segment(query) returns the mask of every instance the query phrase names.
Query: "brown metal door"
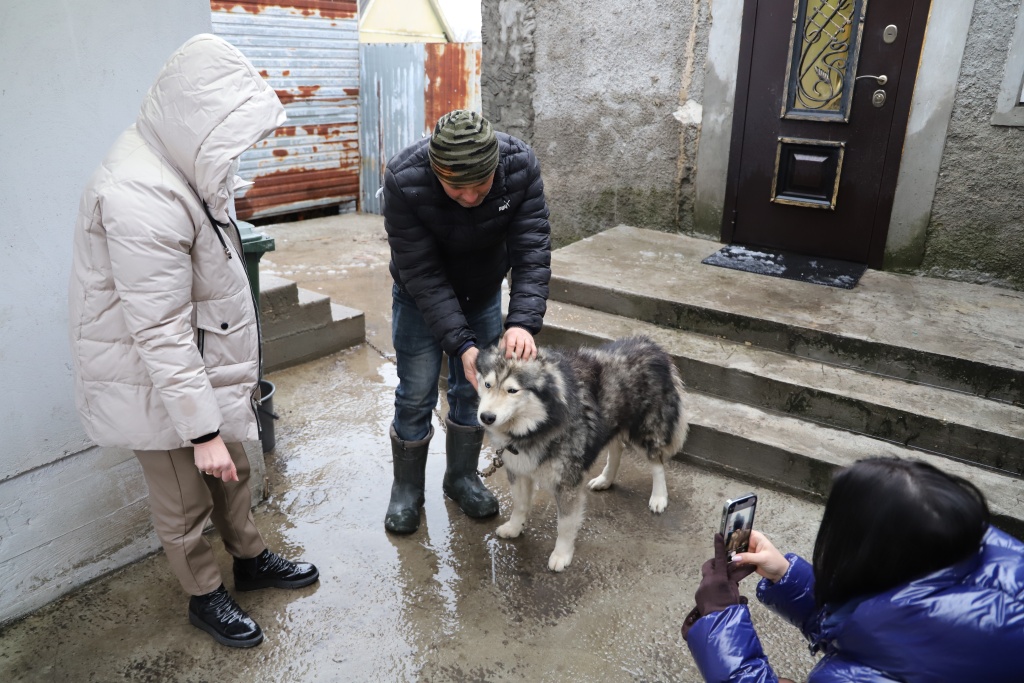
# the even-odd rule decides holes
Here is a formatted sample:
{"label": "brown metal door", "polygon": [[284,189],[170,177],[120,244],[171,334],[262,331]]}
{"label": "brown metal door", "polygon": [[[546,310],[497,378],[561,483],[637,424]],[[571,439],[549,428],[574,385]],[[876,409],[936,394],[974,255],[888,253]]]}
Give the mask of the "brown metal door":
{"label": "brown metal door", "polygon": [[882,259],[904,135],[930,0],[745,0],[744,17],[723,238],[726,242],[773,248],[879,266]]}

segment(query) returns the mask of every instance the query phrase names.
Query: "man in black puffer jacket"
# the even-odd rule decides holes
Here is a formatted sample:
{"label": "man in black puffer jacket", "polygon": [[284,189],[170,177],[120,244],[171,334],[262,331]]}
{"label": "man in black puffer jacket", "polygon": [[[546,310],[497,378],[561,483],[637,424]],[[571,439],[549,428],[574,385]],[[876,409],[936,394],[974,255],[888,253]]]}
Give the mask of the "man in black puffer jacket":
{"label": "man in black puffer jacket", "polygon": [[[514,137],[494,131],[488,121],[475,112],[457,110],[440,117],[432,135],[400,152],[387,163],[383,190],[385,225],[391,250],[390,270],[393,277],[393,336],[399,376],[395,417],[390,432],[394,462],[394,481],[385,521],[387,531],[410,534],[419,527],[419,509],[424,504],[424,475],[429,441],[433,434],[430,417],[437,400],[442,351],[449,357],[447,436],[447,466],[442,489],[471,517],[487,517],[498,513],[497,500],[476,475],[483,433],[477,419],[476,360],[478,349],[500,341],[508,357],[535,358],[534,336],[541,330],[550,280],[550,230],[539,165],[531,147]],[[510,302],[502,333],[501,282],[511,269]]]}

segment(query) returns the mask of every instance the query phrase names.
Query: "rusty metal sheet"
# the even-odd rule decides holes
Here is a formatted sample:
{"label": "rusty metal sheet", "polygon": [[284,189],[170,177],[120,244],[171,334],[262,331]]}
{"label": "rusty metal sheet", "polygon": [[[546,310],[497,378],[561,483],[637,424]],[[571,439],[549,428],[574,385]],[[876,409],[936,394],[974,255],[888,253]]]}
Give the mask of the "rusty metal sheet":
{"label": "rusty metal sheet", "polygon": [[425,94],[425,132],[431,132],[438,119],[446,113],[456,109],[465,109],[481,111],[480,80],[481,56],[480,44],[440,43],[425,44],[426,57],[425,62],[426,73]]}
{"label": "rusty metal sheet", "polygon": [[291,2],[275,3],[253,2],[241,1],[234,2],[211,0],[211,7],[212,11],[231,12],[237,10],[257,14],[267,9],[292,9],[304,16],[310,16],[314,15],[327,19],[350,19],[355,18],[358,12],[357,7],[357,0],[293,0]]}
{"label": "rusty metal sheet", "polygon": [[381,213],[380,199],[376,195],[381,185],[384,164],[395,154],[414,142],[431,133],[438,118],[452,109],[463,108],[481,111],[480,81],[481,45],[477,43],[457,44],[423,43],[365,43],[360,46],[360,152],[360,206],[365,213]]}
{"label": "rusty metal sheet", "polygon": [[338,206],[341,211],[354,210],[358,207],[359,177],[358,107],[359,103],[359,52],[357,11],[355,1],[296,0],[279,4],[247,2],[211,2],[214,32],[238,47],[275,89],[288,115],[286,123],[271,136],[240,157],[240,175],[255,183],[235,199],[238,218],[249,219],[284,214],[319,207]]}

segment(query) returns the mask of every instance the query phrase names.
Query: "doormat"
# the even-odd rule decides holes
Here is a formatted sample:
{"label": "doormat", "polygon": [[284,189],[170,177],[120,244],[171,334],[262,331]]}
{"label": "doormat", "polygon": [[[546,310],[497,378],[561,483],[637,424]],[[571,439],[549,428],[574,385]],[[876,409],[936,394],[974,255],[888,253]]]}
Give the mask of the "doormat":
{"label": "doormat", "polygon": [[807,256],[778,250],[762,248],[750,248],[739,245],[728,245],[701,261],[705,264],[814,284],[850,289],[855,287],[866,270],[867,265],[833,259]]}

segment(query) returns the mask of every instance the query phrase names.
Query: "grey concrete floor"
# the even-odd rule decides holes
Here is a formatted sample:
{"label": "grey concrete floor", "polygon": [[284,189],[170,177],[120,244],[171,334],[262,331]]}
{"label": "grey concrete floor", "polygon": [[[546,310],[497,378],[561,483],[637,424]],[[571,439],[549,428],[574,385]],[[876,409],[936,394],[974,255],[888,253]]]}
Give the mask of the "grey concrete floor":
{"label": "grey concrete floor", "polygon": [[[386,431],[391,419],[396,376],[390,340],[390,279],[381,218],[349,215],[265,228],[277,241],[277,251],[266,255],[263,268],[366,312],[367,344],[269,376],[276,384],[277,448],[267,456],[269,497],[256,509],[256,521],[270,546],[285,555],[315,562],[322,572],[319,584],[295,591],[266,590],[235,595],[266,632],[266,642],[250,651],[225,649],[187,622],[185,597],[160,553],[142,560],[73,593],[0,632],[0,681],[700,681],[678,629],[689,609],[725,498],[751,490],[752,485],[675,462],[668,467],[669,508],[658,517],[645,508],[651,484],[646,467],[625,458],[618,484],[608,491],[592,494],[572,565],[559,575],[545,567],[556,536],[553,500],[539,494],[525,535],[511,542],[496,537],[494,531],[511,506],[503,472],[488,479],[503,508],[496,520],[469,520],[440,492],[445,460],[442,422],[437,420],[428,462],[426,502],[421,530],[408,537],[389,537],[382,524],[391,482],[390,452]],[[762,488],[756,523],[781,549],[808,555],[821,513],[820,505]],[[766,650],[778,674],[802,680],[814,662],[797,632],[756,603],[753,576],[742,583]],[[230,560],[216,540],[225,576],[230,576]]]}

